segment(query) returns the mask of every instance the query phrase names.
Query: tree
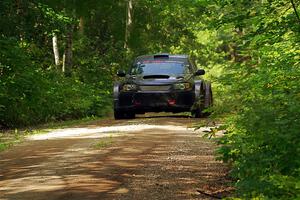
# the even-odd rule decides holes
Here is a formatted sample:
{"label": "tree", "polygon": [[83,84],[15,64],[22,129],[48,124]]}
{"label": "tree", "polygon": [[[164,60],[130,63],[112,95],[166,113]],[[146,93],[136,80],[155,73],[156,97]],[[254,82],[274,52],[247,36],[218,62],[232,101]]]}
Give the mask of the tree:
{"label": "tree", "polygon": [[128,49],[128,39],[129,41],[132,26],[133,18],[132,20],[133,15],[132,17],[133,8],[133,4],[132,0],[127,0],[127,11],[126,20],[125,37],[124,48],[127,49]]}
{"label": "tree", "polygon": [[52,41],[53,45],[53,51],[55,63],[56,66],[59,66],[60,64],[60,59],[58,45],[58,41],[56,33],[53,33]]}
{"label": "tree", "polygon": [[66,76],[70,76],[71,74],[73,62],[72,63],[73,55],[72,49],[73,43],[73,26],[70,26],[69,31],[67,33],[66,38],[66,42],[65,49],[63,57],[63,65],[62,70],[65,74]]}
{"label": "tree", "polygon": [[[222,63],[223,71],[222,75],[217,79],[223,87],[222,104],[219,108],[220,112],[225,110],[227,115],[231,113],[226,121],[228,134],[221,141],[222,147],[220,151],[224,160],[230,162],[233,167],[232,174],[237,181],[236,186],[238,190],[238,195],[243,198],[288,199],[298,199],[300,194],[298,186],[300,178],[299,170],[300,166],[299,147],[300,143],[298,118],[299,114],[299,100],[298,92],[300,88],[296,81],[299,77],[300,67],[297,56],[299,49],[298,41],[300,37],[298,20],[290,1],[240,1],[220,1],[211,8],[209,17],[211,22],[206,26],[214,29],[218,27],[218,38],[222,39],[221,46],[216,48],[225,59]],[[225,47],[234,46],[234,56],[231,50]]]}

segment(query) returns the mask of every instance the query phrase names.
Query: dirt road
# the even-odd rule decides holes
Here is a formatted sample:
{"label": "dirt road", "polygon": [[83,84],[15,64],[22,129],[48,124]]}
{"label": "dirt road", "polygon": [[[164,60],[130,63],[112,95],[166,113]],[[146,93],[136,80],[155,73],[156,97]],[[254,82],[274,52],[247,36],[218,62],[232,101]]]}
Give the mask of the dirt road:
{"label": "dirt road", "polygon": [[229,181],[226,177],[228,169],[221,163],[215,160],[214,155],[215,146],[212,141],[204,139],[187,127],[198,121],[189,117],[139,117],[134,120],[126,121],[100,120],[90,125],[53,131],[47,134],[33,136],[23,143],[7,151],[0,153],[0,200],[83,200],[122,199],[126,200],[143,199],[147,200],[158,199],[213,199],[226,196]]}

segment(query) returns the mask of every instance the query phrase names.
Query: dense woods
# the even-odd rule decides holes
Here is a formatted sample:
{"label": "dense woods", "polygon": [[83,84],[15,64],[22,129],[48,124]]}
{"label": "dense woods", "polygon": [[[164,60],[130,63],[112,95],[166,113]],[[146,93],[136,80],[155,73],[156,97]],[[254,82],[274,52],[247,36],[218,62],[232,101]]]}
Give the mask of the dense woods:
{"label": "dense woods", "polygon": [[300,37],[299,2],[287,1],[235,1],[231,3],[221,1],[215,8],[215,13],[222,13],[221,17],[214,16],[213,26],[218,27],[218,31],[224,39],[221,46],[227,59],[223,65],[223,73],[218,81],[225,87],[221,97],[225,113],[231,113],[227,118],[226,128],[229,134],[221,141],[224,145],[220,151],[223,155],[223,159],[231,162],[234,168],[232,172],[237,181],[238,193],[245,198],[254,197],[270,199],[300,199],[300,142],[299,138],[300,134],[300,87],[299,83],[300,73]]}
{"label": "dense woods", "polygon": [[258,1],[240,0],[235,1],[181,0],[160,1],[156,0],[88,0],[84,1],[66,0],[0,0],[0,127],[15,127],[88,116],[104,116],[110,111],[112,83],[115,79],[115,74],[118,69],[127,69],[135,56],[150,53],[165,52],[191,54],[200,68],[205,68],[208,72],[207,78],[212,80],[216,101],[214,109],[215,117],[221,117],[225,120],[223,128],[227,130],[226,136],[220,140],[222,146],[219,150],[220,158],[229,163],[233,169],[231,175],[236,182],[237,196],[241,198],[282,199],[300,199],[300,72],[300,2],[295,0],[262,0]]}

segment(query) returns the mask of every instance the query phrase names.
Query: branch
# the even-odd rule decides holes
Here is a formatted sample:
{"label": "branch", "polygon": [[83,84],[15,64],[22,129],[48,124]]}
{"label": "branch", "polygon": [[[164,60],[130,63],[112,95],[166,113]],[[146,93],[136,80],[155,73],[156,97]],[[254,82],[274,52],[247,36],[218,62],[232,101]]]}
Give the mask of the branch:
{"label": "branch", "polygon": [[299,23],[300,23],[300,19],[299,15],[297,11],[296,4],[295,6],[294,0],[290,0],[290,1],[292,5],[297,18]]}

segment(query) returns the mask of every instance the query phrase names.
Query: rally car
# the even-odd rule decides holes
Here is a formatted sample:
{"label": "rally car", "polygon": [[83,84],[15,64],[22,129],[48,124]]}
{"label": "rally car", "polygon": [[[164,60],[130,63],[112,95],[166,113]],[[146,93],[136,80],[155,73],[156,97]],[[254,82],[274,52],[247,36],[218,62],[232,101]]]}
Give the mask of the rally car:
{"label": "rally car", "polygon": [[199,118],[208,115],[213,102],[212,91],[210,82],[204,81],[200,76],[205,74],[204,69],[198,69],[191,59],[186,55],[154,54],[156,55],[148,55],[137,57],[131,68],[126,72],[123,70],[119,70],[117,74],[118,76],[124,78],[120,82],[116,82],[113,89],[114,101],[114,115],[115,119],[134,118],[136,114],[143,114],[146,112],[171,112],[175,113],[182,112],[191,112],[192,116]]}

